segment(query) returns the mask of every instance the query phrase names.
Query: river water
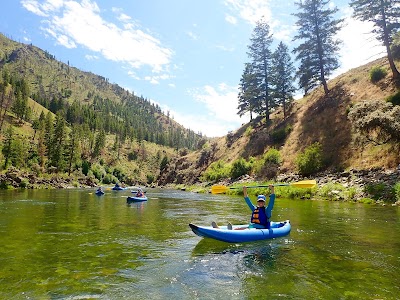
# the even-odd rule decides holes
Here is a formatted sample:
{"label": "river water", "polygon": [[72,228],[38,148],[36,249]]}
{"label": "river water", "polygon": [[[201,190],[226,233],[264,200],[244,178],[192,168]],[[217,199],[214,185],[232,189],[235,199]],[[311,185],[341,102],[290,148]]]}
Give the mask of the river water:
{"label": "river water", "polygon": [[289,236],[272,240],[243,244],[232,244],[201,238],[193,234],[188,224],[208,225],[215,219],[219,224],[248,222],[250,212],[242,197],[234,196],[203,194],[161,189],[148,189],[148,202],[127,205],[126,200],[130,190],[116,192],[108,190],[104,196],[94,196],[94,190],[82,189],[44,190],[0,191],[0,299],[378,299],[400,299],[400,208],[322,201],[276,199],[272,220],[291,219],[292,230]]}

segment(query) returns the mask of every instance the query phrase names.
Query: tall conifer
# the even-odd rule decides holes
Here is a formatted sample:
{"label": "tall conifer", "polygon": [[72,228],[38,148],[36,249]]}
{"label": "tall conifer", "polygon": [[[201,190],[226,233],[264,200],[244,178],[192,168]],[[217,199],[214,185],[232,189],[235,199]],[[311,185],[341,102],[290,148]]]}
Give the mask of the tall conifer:
{"label": "tall conifer", "polygon": [[253,110],[259,114],[265,114],[266,121],[268,122],[270,118],[271,107],[274,106],[271,94],[271,80],[270,76],[272,55],[271,52],[270,47],[272,43],[272,34],[270,34],[270,26],[262,19],[257,22],[251,38],[251,43],[248,47],[249,50],[248,55],[251,60],[251,67],[257,81],[256,92],[258,96]]}
{"label": "tall conifer", "polygon": [[293,83],[294,79],[294,67],[290,56],[289,49],[284,43],[280,42],[272,57],[273,64],[272,65],[272,75],[273,95],[276,105],[282,105],[284,114],[284,118],[286,118],[287,112],[287,107],[293,100],[293,95],[295,91],[295,88]]}
{"label": "tall conifer", "polygon": [[296,55],[296,59],[300,62],[300,77],[299,83],[300,87],[307,91],[317,86],[317,84],[322,84],[324,89],[325,95],[329,93],[327,82],[329,75],[340,66],[337,58],[339,49],[340,41],[335,39],[335,35],[341,28],[342,19],[334,19],[334,14],[339,10],[336,8],[326,8],[330,2],[326,0],[305,0],[294,3],[298,6],[300,12],[294,14],[299,20],[295,23],[298,27],[298,33],[294,38],[295,41],[300,40],[301,44],[293,50]]}

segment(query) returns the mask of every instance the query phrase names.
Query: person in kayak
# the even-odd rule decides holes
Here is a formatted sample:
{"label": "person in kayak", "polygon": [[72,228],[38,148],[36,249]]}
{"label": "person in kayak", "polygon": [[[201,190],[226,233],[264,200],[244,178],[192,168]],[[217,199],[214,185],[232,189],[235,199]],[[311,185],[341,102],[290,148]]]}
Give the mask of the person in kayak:
{"label": "person in kayak", "polygon": [[144,197],[144,194],[141,188],[139,188],[136,193],[136,197]]}
{"label": "person in kayak", "polygon": [[[275,200],[275,194],[273,185],[269,185],[270,194],[268,206],[265,206],[266,201],[266,197],[263,195],[258,195],[257,200],[257,207],[253,204],[248,196],[247,191],[247,187],[243,185],[243,190],[244,198],[252,213],[250,225],[246,227],[235,228],[235,230],[240,230],[249,228],[266,229],[270,228],[270,220]],[[232,230],[232,224],[228,223],[227,229]],[[218,225],[214,222],[211,223],[214,228],[218,228]]]}

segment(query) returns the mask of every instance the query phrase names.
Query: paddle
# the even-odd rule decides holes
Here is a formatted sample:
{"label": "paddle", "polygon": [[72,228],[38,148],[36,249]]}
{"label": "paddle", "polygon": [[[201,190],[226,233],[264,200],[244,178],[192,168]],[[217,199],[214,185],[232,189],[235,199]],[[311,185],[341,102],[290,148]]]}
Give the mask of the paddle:
{"label": "paddle", "polygon": [[[290,183],[283,183],[273,184],[273,186],[291,186],[299,188],[312,188],[316,185],[316,181],[314,180],[303,180],[305,181],[301,181]],[[212,186],[211,191],[212,194],[216,194],[225,193],[227,190],[232,189],[239,189],[243,187],[229,187],[222,185],[214,185],[216,186]],[[267,187],[270,185],[259,185],[255,186],[249,186],[246,188],[252,188]]]}

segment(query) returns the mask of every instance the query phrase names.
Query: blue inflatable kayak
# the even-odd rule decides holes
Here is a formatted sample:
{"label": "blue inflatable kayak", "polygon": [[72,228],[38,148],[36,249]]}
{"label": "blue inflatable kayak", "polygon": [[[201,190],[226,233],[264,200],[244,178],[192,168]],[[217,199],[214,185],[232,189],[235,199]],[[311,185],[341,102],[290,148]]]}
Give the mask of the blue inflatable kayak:
{"label": "blue inflatable kayak", "polygon": [[100,190],[96,190],[95,194],[99,196],[103,195],[106,193],[104,191]]}
{"label": "blue inflatable kayak", "polygon": [[126,190],[127,188],[122,187],[118,186],[114,186],[112,189],[112,190],[117,191],[122,190]]}
{"label": "blue inflatable kayak", "polygon": [[130,196],[128,197],[127,198],[127,202],[139,202],[146,201],[149,199],[145,196],[141,197],[134,197]]}
{"label": "blue inflatable kayak", "polygon": [[198,226],[193,224],[189,224],[190,227],[195,234],[202,237],[210,238],[230,243],[236,243],[249,242],[274,238],[281,237],[285,236],[289,234],[291,229],[290,220],[279,222],[271,222],[271,229],[259,229],[249,228],[241,230],[235,230],[235,228],[240,228],[248,226],[248,224],[242,225],[233,225],[232,230],[228,230],[226,226],[221,226],[218,228],[214,228],[210,226]]}

